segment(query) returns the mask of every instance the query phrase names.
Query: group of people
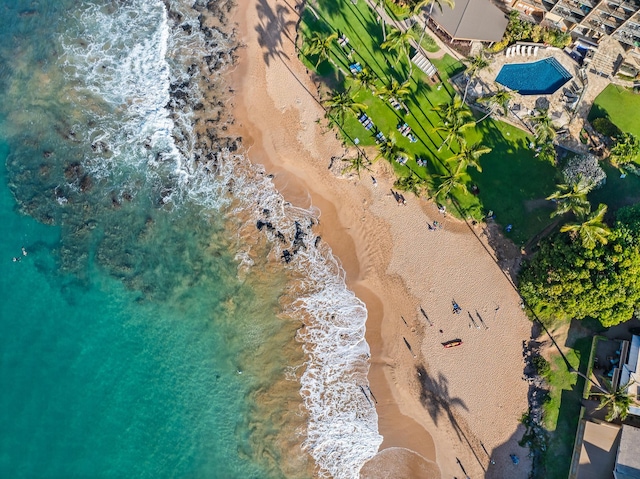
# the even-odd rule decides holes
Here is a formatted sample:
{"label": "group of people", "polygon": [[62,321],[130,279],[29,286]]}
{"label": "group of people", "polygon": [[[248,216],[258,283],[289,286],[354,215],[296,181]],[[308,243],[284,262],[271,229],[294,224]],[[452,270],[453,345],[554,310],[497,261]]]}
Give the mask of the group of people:
{"label": "group of people", "polygon": [[[20,249],[22,250],[22,254],[23,256],[27,256],[28,253],[27,252],[24,246]],[[18,256],[19,257],[13,257],[12,260],[13,262],[17,262],[21,261],[22,258]]]}

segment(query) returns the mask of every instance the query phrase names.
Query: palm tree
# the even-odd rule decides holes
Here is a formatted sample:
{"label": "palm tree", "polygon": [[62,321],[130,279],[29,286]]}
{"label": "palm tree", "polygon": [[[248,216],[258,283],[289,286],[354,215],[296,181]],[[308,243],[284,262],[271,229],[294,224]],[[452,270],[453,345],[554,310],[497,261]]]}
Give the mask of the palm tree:
{"label": "palm tree", "polygon": [[454,140],[461,142],[463,138],[463,131],[471,127],[475,126],[476,122],[472,120],[472,113],[462,102],[460,98],[456,96],[451,103],[445,104],[441,104],[431,109],[438,112],[442,120],[442,124],[433,130],[437,132],[444,132],[446,136],[441,145],[439,146],[438,151],[442,149],[444,145]]}
{"label": "palm tree", "polygon": [[639,156],[640,152],[640,143],[635,135],[627,133],[623,133],[618,138],[616,144],[611,149],[611,163],[616,167],[629,163]]}
{"label": "palm tree", "polygon": [[348,163],[342,170],[342,174],[353,171],[358,175],[358,178],[360,178],[360,174],[362,170],[370,170],[369,166],[371,163],[366,157],[362,151],[358,149],[356,156],[352,158],[348,158],[341,160]]}
{"label": "palm tree", "polygon": [[607,244],[610,231],[603,221],[604,216],[607,210],[607,206],[601,203],[597,210],[584,221],[573,224],[566,224],[559,230],[562,232],[569,232],[573,239],[580,237],[583,247],[587,249],[593,249],[596,245],[596,243]]}
{"label": "palm tree", "polygon": [[472,79],[483,69],[489,66],[489,61],[485,57],[482,52],[471,58],[471,61],[465,70],[465,74],[469,77],[466,85],[464,94],[463,99],[463,103],[466,101],[466,97],[468,92],[468,88]]}
{"label": "palm tree", "polygon": [[468,119],[472,118],[472,112],[465,106],[460,97],[456,96],[450,103],[444,103],[432,108],[431,110],[438,113],[443,122],[448,123],[463,123]]}
{"label": "palm tree", "polygon": [[479,161],[480,156],[490,152],[491,148],[484,146],[479,143],[476,143],[472,145],[468,145],[466,141],[462,141],[460,151],[458,154],[451,158],[451,160],[457,163],[456,170],[466,170],[468,166],[472,166],[480,172],[482,171]]}
{"label": "palm tree", "polygon": [[[382,27],[383,41],[386,41],[386,26],[383,14],[378,14],[378,16],[380,20]],[[376,0],[375,2],[375,6],[376,14],[378,9],[382,8],[384,14],[384,0]]]}
{"label": "palm tree", "polygon": [[412,37],[411,31],[402,31],[398,29],[393,29],[389,34],[386,41],[381,44],[381,48],[390,52],[395,52],[396,54],[395,63],[398,63],[401,54],[406,56],[409,60],[410,43],[409,42]]}
{"label": "palm tree", "polygon": [[453,122],[444,122],[441,126],[434,128],[435,132],[445,132],[445,137],[441,145],[439,146],[438,151],[440,151],[446,144],[450,145],[454,140],[460,145],[464,140],[463,131],[476,125],[474,121],[468,121],[464,122],[460,120],[456,120]]}
{"label": "palm tree", "polygon": [[489,112],[481,119],[478,122],[478,123],[482,121],[492,114],[496,108],[500,108],[505,116],[506,116],[509,110],[509,106],[510,102],[513,98],[513,92],[509,91],[505,89],[501,89],[492,95],[484,97],[478,99],[478,102],[483,103],[488,103],[490,106]]}
{"label": "palm tree", "polygon": [[383,86],[375,92],[386,100],[392,99],[396,99],[398,101],[403,101],[404,98],[411,93],[409,86],[410,84],[408,80],[401,84],[395,79],[392,79],[388,84]]}
{"label": "palm tree", "polygon": [[610,422],[618,418],[623,421],[627,418],[629,412],[629,408],[634,402],[633,398],[628,393],[628,388],[634,383],[633,379],[615,389],[613,389],[611,382],[607,379],[603,378],[607,389],[599,388],[602,392],[592,393],[596,396],[600,396],[600,405],[595,409],[600,410],[608,407],[608,411],[605,419]]}
{"label": "palm tree", "polygon": [[463,180],[464,172],[458,169],[454,171],[440,176],[441,181],[436,191],[436,197],[445,198],[455,189],[460,189],[464,192],[467,193],[467,188],[466,184]]}
{"label": "palm tree", "polygon": [[548,110],[545,109],[538,112],[538,114],[530,117],[530,121],[534,124],[534,131],[536,135],[537,142],[540,144],[545,143],[554,139],[556,135],[556,131],[554,127],[551,119],[548,114]]}
{"label": "palm tree", "polygon": [[395,181],[394,186],[399,190],[411,192],[415,195],[419,197],[422,193],[426,187],[426,183],[424,179],[420,177],[412,171],[409,176],[401,176]]}
{"label": "palm tree", "polygon": [[349,89],[342,92],[336,92],[330,97],[324,100],[323,103],[327,111],[327,116],[333,115],[338,121],[341,126],[344,122],[345,116],[348,112],[357,115],[358,111],[366,109],[368,105],[355,101],[355,94]]}
{"label": "palm tree", "polygon": [[591,206],[587,198],[588,193],[590,193],[594,187],[593,182],[587,180],[580,174],[576,180],[570,183],[558,185],[558,190],[546,198],[548,200],[555,200],[557,205],[556,210],[551,215],[551,217],[560,216],[570,212],[577,217],[584,217],[590,213]]}
{"label": "palm tree", "polygon": [[378,155],[375,157],[374,162],[382,158],[386,159],[390,162],[394,162],[397,158],[405,153],[404,149],[397,145],[395,135],[391,134],[385,141],[379,145],[379,150]]}
{"label": "palm tree", "polygon": [[355,74],[354,81],[362,87],[371,90],[373,93],[375,90],[375,84],[378,77],[367,68],[363,68],[356,76]]}
{"label": "palm tree", "polygon": [[338,33],[336,32],[329,34],[318,32],[315,32],[309,37],[308,42],[304,46],[302,51],[304,55],[309,56],[317,55],[317,61],[315,65],[315,69],[324,60],[329,58],[329,53],[332,42],[338,38]]}

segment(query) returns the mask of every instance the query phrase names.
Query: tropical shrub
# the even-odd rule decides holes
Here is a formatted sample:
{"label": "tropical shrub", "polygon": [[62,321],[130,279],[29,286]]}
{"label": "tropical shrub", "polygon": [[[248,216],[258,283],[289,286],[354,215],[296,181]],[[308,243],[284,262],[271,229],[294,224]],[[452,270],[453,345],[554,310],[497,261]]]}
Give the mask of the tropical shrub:
{"label": "tropical shrub", "polygon": [[544,357],[540,355],[535,355],[532,361],[538,375],[541,376],[546,376],[550,371],[550,365],[548,361]]}
{"label": "tropical shrub", "polygon": [[540,42],[541,40],[548,44],[559,48],[563,48],[571,43],[571,38],[570,34],[559,30],[541,26],[527,21],[521,18],[518,11],[512,10],[509,14],[509,21],[502,40],[493,45],[490,50],[494,52],[498,52],[502,50],[512,43],[519,41],[525,41]]}
{"label": "tropical shrub", "polygon": [[593,127],[596,131],[604,136],[609,137],[618,137],[622,133],[620,129],[613,123],[609,119],[604,117],[600,117],[593,120],[591,123]]}
{"label": "tropical shrub", "polygon": [[636,305],[640,300],[640,252],[640,205],[621,209],[618,213],[617,221],[609,236],[606,244],[597,243],[592,249],[585,248],[580,241],[574,241],[567,235],[555,235],[542,241],[535,257],[525,263],[520,274],[520,293],[541,320],[548,323],[558,320],[594,318],[604,326],[609,327],[631,319]]}

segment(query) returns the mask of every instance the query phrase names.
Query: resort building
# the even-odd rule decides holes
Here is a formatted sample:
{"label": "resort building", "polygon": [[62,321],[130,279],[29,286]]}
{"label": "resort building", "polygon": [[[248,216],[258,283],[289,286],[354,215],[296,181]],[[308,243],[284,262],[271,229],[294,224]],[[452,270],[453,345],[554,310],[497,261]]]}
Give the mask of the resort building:
{"label": "resort building", "polygon": [[434,8],[431,17],[438,29],[444,31],[452,41],[471,41],[496,42],[501,40],[508,24],[508,20],[505,13],[488,0],[457,0],[453,9],[446,7],[441,10]]}
{"label": "resort building", "polygon": [[[640,336],[634,335],[632,338],[627,359],[621,367],[619,384],[623,385],[629,383],[630,383],[628,392],[636,401],[640,400]],[[640,408],[637,403],[629,408],[629,413],[640,417]]]}
{"label": "resort building", "polygon": [[640,479],[640,429],[631,426],[623,425],[613,475],[615,479]]}
{"label": "resort building", "polygon": [[585,61],[590,64],[591,71],[608,77],[621,67],[630,73],[640,66],[640,1],[636,0],[515,0],[509,4],[507,0],[507,6],[518,10],[547,26],[554,27],[571,34],[580,50]]}

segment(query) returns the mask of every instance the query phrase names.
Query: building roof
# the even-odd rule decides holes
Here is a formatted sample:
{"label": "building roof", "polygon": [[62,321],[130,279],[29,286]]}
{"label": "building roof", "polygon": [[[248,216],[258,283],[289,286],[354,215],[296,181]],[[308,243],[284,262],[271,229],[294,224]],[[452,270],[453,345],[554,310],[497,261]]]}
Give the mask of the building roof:
{"label": "building roof", "polygon": [[596,423],[589,421],[585,421],[578,466],[576,476],[577,479],[600,479],[612,476],[612,472],[614,468],[616,459],[616,452],[620,436],[620,426],[613,425],[608,423]]}
{"label": "building roof", "polygon": [[505,14],[488,0],[456,0],[455,7],[451,9],[445,6],[442,12],[436,7],[433,11],[432,16],[433,20],[455,40],[474,40],[494,42],[502,39],[508,20]]}
{"label": "building roof", "polygon": [[614,472],[614,476],[618,479],[640,479],[640,429],[634,427],[623,425],[619,448]]}

